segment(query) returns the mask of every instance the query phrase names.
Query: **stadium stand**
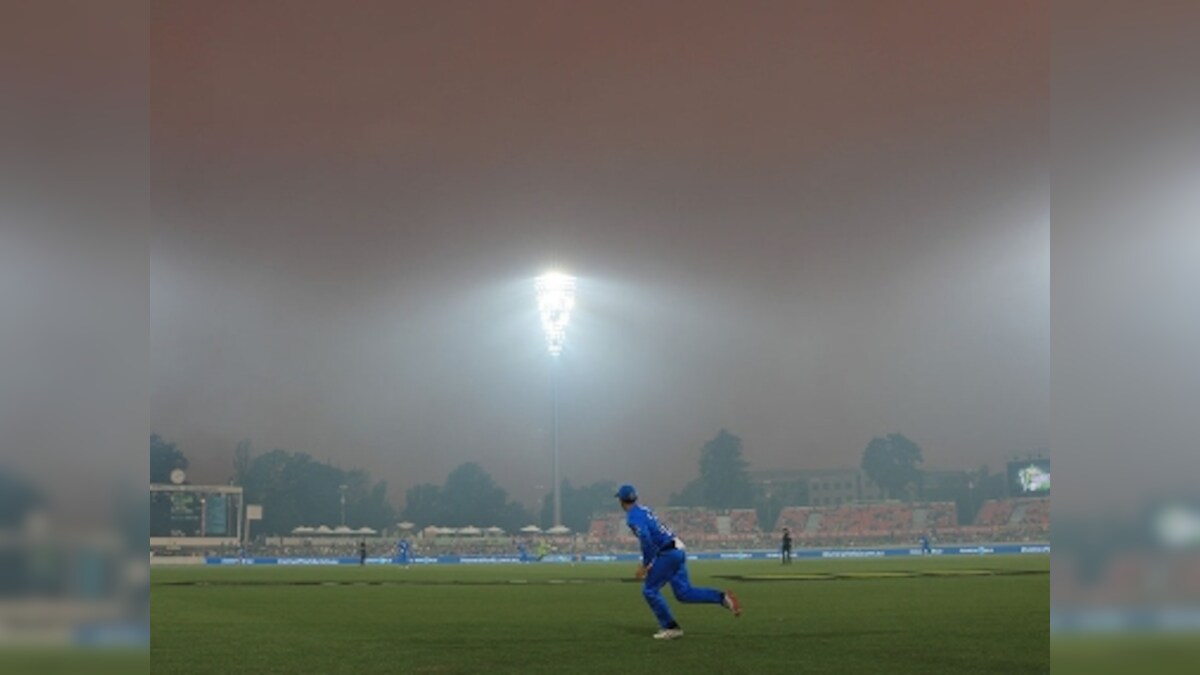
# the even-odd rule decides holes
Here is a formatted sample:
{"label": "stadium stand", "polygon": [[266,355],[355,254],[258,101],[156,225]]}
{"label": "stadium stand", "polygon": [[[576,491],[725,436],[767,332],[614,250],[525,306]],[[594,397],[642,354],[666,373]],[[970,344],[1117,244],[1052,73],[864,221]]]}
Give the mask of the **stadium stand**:
{"label": "stadium stand", "polygon": [[759,530],[758,525],[758,518],[757,511],[753,509],[734,509],[729,512],[730,526],[730,533],[736,535],[748,535],[757,534]]}
{"label": "stadium stand", "polygon": [[1050,524],[1050,501],[1047,497],[1043,499],[1029,500],[1025,507],[1021,523],[1037,527],[1044,527],[1048,529]]}
{"label": "stadium stand", "polygon": [[782,511],[774,529],[779,530],[786,526],[802,539],[807,538],[836,536],[845,537],[876,537],[881,535],[900,536],[932,529],[954,528],[957,524],[957,510],[955,504],[948,502],[905,504],[897,502],[845,505],[831,507],[787,507]]}
{"label": "stadium stand", "polygon": [[1050,522],[1050,501],[1047,497],[1033,499],[1012,499],[990,500],[985,502],[976,519],[975,525],[981,527],[1013,527],[1024,526],[1049,528]]}
{"label": "stadium stand", "polygon": [[[784,507],[770,530],[762,530],[754,509],[714,510],[699,508],[660,508],[659,514],[693,550],[732,550],[777,547],[780,529],[790,527],[798,547],[859,546],[914,544],[922,531],[932,533],[936,542],[979,543],[1047,540],[1050,529],[1050,499],[993,499],[985,502],[973,524],[959,526],[956,505],[951,502],[904,503],[886,502],[832,506]],[[638,544],[626,527],[622,513],[607,512],[593,516],[587,529],[576,536],[548,537],[542,535],[475,538],[445,537],[411,537],[414,555],[460,554],[513,554],[521,541],[532,551],[543,541],[555,552],[588,553],[635,552]],[[247,547],[246,555],[275,556],[355,556],[358,538],[339,540],[316,538],[283,537],[258,539]],[[394,550],[396,537],[371,537],[366,539],[372,556],[390,556]],[[195,554],[161,547],[153,553],[159,556]],[[226,548],[205,551],[210,555],[238,555],[238,550]]]}
{"label": "stadium stand", "polygon": [[679,536],[686,540],[703,540],[719,534],[717,519],[718,515],[716,511],[700,508],[666,508],[657,510],[661,519],[670,525]]}
{"label": "stadium stand", "polygon": [[1003,525],[1007,525],[1015,507],[1014,500],[988,500],[983,505],[976,519],[975,524],[982,527],[998,527]]}
{"label": "stadium stand", "polygon": [[606,514],[602,516],[594,516],[589,527],[589,536],[595,539],[604,540],[615,540],[623,535],[631,537],[627,528],[623,514]]}
{"label": "stadium stand", "polygon": [[809,520],[809,516],[813,509],[809,507],[785,507],[781,512],[775,524],[774,530],[779,531],[786,527],[795,533],[808,532],[807,524]]}

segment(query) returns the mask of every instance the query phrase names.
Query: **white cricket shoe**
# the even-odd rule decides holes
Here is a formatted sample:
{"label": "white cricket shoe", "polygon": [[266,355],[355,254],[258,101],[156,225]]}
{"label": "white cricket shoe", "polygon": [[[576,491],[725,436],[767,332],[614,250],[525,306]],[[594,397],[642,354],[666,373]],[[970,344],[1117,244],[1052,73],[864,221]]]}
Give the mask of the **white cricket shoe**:
{"label": "white cricket shoe", "polygon": [[676,628],[670,629],[661,629],[653,635],[653,638],[657,640],[671,640],[683,637],[684,634],[682,629]]}

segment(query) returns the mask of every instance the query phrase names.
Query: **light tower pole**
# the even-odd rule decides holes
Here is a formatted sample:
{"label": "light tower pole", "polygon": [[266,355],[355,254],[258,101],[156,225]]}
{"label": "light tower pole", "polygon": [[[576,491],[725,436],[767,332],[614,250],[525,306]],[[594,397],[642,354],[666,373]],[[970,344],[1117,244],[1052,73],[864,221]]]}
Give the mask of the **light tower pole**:
{"label": "light tower pole", "polygon": [[341,512],[341,525],[345,527],[346,523],[345,507],[346,505],[346,491],[349,486],[345,484],[339,484]]}
{"label": "light tower pole", "polygon": [[561,484],[559,462],[559,358],[564,347],[566,331],[575,302],[576,281],[574,277],[551,271],[537,278],[535,284],[541,321],[551,359],[552,398],[553,418],[552,423],[553,481],[553,526],[561,526]]}

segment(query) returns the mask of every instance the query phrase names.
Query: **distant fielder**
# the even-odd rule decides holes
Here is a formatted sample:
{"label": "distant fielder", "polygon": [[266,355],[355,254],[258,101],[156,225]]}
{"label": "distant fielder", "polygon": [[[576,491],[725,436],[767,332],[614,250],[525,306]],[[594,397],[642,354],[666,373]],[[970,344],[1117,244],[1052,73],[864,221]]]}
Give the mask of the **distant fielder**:
{"label": "distant fielder", "polygon": [[722,605],[736,616],[741,615],[741,606],[735,594],[714,589],[692,587],[688,577],[684,545],[666,525],[660,522],[650,509],[637,503],[638,496],[633,485],[622,485],[616,495],[626,513],[627,524],[639,541],[642,553],[642,561],[636,572],[636,578],[644,580],[643,594],[661,628],[652,637],[661,640],[672,640],[683,636],[683,631],[672,615],[660,588],[669,583],[677,600],[686,603],[706,603]]}

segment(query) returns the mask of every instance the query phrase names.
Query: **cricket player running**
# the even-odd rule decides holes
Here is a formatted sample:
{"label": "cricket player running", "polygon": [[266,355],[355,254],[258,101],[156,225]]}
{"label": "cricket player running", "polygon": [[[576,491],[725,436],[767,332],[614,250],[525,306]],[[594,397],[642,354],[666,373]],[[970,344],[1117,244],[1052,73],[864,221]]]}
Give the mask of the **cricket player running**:
{"label": "cricket player running", "polygon": [[661,640],[672,640],[683,636],[683,631],[674,618],[661,591],[662,586],[669,583],[677,600],[681,602],[719,604],[733,613],[735,617],[741,614],[741,605],[734,593],[708,588],[692,588],[688,576],[684,545],[666,525],[660,522],[650,509],[637,503],[638,496],[634,487],[627,484],[621,486],[616,495],[626,513],[626,524],[640,541],[642,560],[635,577],[644,580],[643,594],[661,628],[652,637]]}

